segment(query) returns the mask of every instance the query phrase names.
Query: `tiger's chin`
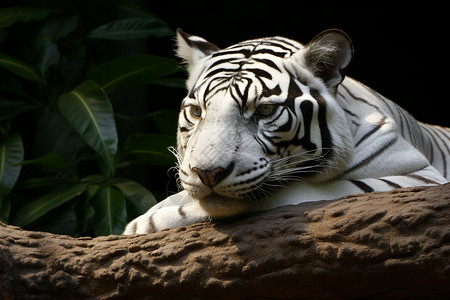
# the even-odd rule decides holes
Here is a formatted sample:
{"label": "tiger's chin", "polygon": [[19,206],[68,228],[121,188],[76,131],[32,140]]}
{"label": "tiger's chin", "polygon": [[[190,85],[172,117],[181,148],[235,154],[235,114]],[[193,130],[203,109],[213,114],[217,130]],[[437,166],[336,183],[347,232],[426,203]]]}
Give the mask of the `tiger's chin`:
{"label": "tiger's chin", "polygon": [[247,194],[237,195],[223,195],[213,192],[208,195],[200,198],[194,196],[193,198],[197,199],[200,205],[211,217],[216,218],[220,218],[232,216],[240,214],[251,210],[253,206],[252,203],[254,198]]}

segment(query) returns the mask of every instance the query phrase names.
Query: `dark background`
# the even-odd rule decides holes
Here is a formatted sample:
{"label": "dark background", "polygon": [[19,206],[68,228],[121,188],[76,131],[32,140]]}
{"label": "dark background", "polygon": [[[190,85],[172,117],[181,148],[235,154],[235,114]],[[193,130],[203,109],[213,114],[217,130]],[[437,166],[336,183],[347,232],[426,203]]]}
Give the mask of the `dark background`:
{"label": "dark background", "polygon": [[[331,28],[338,28],[345,31],[353,40],[355,51],[354,59],[347,74],[374,89],[403,107],[420,120],[429,123],[450,126],[447,104],[448,52],[448,10],[442,1],[440,6],[432,2],[408,2],[352,1],[351,5],[343,1],[284,1],[262,0],[256,1],[229,0],[225,1],[148,1],[148,8],[164,20],[174,29],[180,27],[186,32],[203,37],[222,48],[247,39],[277,35],[291,38],[305,44],[319,32]],[[169,56],[173,54],[173,43],[167,39],[166,43],[159,41],[157,45],[152,44],[147,47],[149,52]],[[176,93],[174,97],[181,98],[185,95]]]}
{"label": "dark background", "polygon": [[[337,28],[346,32],[353,40],[355,55],[347,74],[372,88],[400,105],[421,121],[450,127],[447,104],[448,76],[448,9],[443,1],[439,5],[434,2],[408,2],[352,1],[352,5],[342,1],[285,1],[269,0],[247,1],[242,0],[208,1],[203,0],[143,1],[136,0],[129,3],[137,3],[155,14],[163,20],[174,30],[179,27],[189,33],[203,37],[222,48],[247,39],[278,35],[306,43],[317,34],[326,29]],[[115,113],[136,116],[168,108],[178,111],[180,103],[185,95],[184,89],[162,87],[153,85],[126,93],[126,100],[113,103]],[[146,53],[174,58],[174,38],[147,38],[111,43],[112,47],[95,49],[97,55],[106,61],[116,57],[139,53]],[[136,164],[126,170],[124,175],[144,185],[161,201],[168,193],[176,192],[174,171],[167,172],[167,168],[158,168]],[[69,17],[86,7],[97,6],[92,9],[99,12],[93,22],[99,25],[112,21],[109,14],[101,12],[121,1],[113,0],[78,0],[64,1],[48,0],[44,1],[25,0],[0,2],[0,5],[43,5],[47,2]],[[124,141],[129,134],[151,132],[155,130],[151,122],[125,122],[118,119],[119,141]],[[15,49],[9,49],[13,55]],[[6,50],[9,45],[3,45]]]}

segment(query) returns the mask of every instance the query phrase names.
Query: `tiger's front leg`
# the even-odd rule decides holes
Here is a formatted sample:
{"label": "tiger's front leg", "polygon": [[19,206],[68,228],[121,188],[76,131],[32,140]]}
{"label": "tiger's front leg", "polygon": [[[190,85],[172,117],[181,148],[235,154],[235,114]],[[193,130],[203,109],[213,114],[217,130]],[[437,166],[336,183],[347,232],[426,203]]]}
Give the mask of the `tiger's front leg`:
{"label": "tiger's front leg", "polygon": [[210,218],[206,212],[201,207],[186,191],[182,191],[167,198],[151,208],[144,214],[131,221],[126,227],[123,233],[125,235],[154,233],[166,229],[189,225],[195,223],[209,220]]}

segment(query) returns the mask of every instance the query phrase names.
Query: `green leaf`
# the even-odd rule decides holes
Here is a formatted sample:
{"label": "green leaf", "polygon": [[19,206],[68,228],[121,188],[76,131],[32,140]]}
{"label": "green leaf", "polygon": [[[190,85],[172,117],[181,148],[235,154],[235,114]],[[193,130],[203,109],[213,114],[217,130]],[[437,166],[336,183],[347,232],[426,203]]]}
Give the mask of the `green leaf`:
{"label": "green leaf", "polygon": [[121,114],[115,114],[117,118],[123,119],[127,121],[135,121],[148,120],[152,120],[160,132],[166,135],[176,135],[177,129],[178,112],[168,109],[165,109],[146,114],[138,116],[128,116]]}
{"label": "green leaf", "polygon": [[177,88],[186,88],[186,79],[184,78],[166,77],[168,78],[163,78],[152,81],[151,84],[161,86]]}
{"label": "green leaf", "polygon": [[37,166],[46,167],[50,167],[66,171],[68,170],[68,166],[67,164],[61,156],[55,153],[49,153],[37,159],[31,160],[27,160],[22,162],[21,165],[28,165],[32,164]]}
{"label": "green leaf", "polygon": [[121,234],[125,228],[126,222],[126,209],[124,196],[121,190],[112,186],[102,186],[97,193],[92,201],[93,206],[96,214],[93,217],[93,225],[96,235],[102,235]]}
{"label": "green leaf", "polygon": [[41,78],[37,73],[33,67],[22,61],[18,59],[3,53],[0,53],[0,67],[3,67],[16,75],[26,79],[35,81],[40,80],[41,80]]}
{"label": "green leaf", "polygon": [[45,76],[49,68],[56,65],[60,61],[61,55],[57,43],[59,39],[66,36],[77,28],[78,21],[78,17],[75,16],[70,18],[59,20],[51,20],[46,22],[38,31],[34,38],[33,46],[37,54],[38,60],[37,64],[40,72],[44,76]]}
{"label": "green leaf", "polygon": [[160,110],[153,113],[152,114],[151,118],[160,132],[166,135],[170,135],[175,136],[177,131],[178,117],[178,112],[171,110],[166,109],[164,110]]}
{"label": "green leaf", "polygon": [[175,136],[158,134],[135,134],[128,137],[126,141],[125,151],[125,155],[131,155],[154,166],[173,166],[175,162],[175,158],[168,148],[176,144]]}
{"label": "green leaf", "polygon": [[25,226],[29,224],[50,211],[60,206],[70,200],[82,194],[86,190],[87,186],[86,184],[77,184],[68,188],[50,193],[28,203],[21,208],[16,215],[14,219],[13,224],[21,227]]}
{"label": "green leaf", "polygon": [[19,6],[11,7],[0,9],[0,28],[4,28],[13,24],[20,21],[26,22],[29,21],[34,21],[41,20],[48,16],[52,11],[51,9],[39,8]]}
{"label": "green leaf", "polygon": [[78,217],[73,207],[68,207],[49,215],[38,222],[41,224],[34,224],[32,229],[37,229],[40,231],[50,232],[52,233],[66,235],[74,235],[77,233]]}
{"label": "green leaf", "polygon": [[11,136],[4,142],[0,144],[0,205],[5,197],[14,186],[19,176],[21,170],[21,166],[17,165],[23,160],[24,154],[24,149],[20,135],[16,133]]}
{"label": "green leaf", "polygon": [[118,140],[116,126],[113,114],[113,110],[108,97],[104,91],[94,81],[86,81],[69,93],[62,95],[58,101],[58,106],[65,117],[70,123],[77,133],[82,137],[84,141],[100,155],[107,165],[111,173],[114,169],[114,157],[117,151],[117,146]]}
{"label": "green leaf", "polygon": [[129,19],[123,19],[114,21],[103,25],[91,31],[87,37],[93,39],[100,39],[119,40],[119,41],[132,39],[150,37],[148,36],[158,37],[173,36],[174,32],[168,28],[165,24],[153,19],[143,18],[133,18]]}
{"label": "green leaf", "polygon": [[[4,90],[20,96],[29,100],[36,102],[38,100],[36,100],[28,95],[27,94],[24,88],[21,83],[14,78],[8,71],[2,71],[0,74],[0,90]],[[0,109],[1,112],[3,110],[1,109]],[[3,96],[5,95],[3,92]]]}
{"label": "green leaf", "polygon": [[32,178],[24,180],[20,180],[16,183],[15,188],[15,190],[30,189],[45,187],[59,185],[57,184],[65,183],[67,180],[61,178],[51,177],[39,177],[37,178]]}
{"label": "green leaf", "polygon": [[0,121],[7,120],[12,118],[23,113],[36,108],[40,106],[32,104],[31,104],[26,101],[18,100],[1,99],[3,100],[0,103]]}
{"label": "green leaf", "polygon": [[151,12],[147,10],[143,7],[139,5],[128,3],[121,3],[117,5],[118,8],[124,11],[126,11],[147,19],[156,20],[161,23],[165,23],[164,21]]}
{"label": "green leaf", "polygon": [[144,214],[148,209],[157,204],[157,201],[153,194],[144,187],[138,183],[134,181],[124,178],[118,178],[110,183],[120,189],[127,199],[133,206],[136,211],[136,215]]}
{"label": "green leaf", "polygon": [[11,207],[11,199],[9,198],[8,197],[6,201],[4,201],[3,206],[0,202],[0,222],[3,222],[7,224],[9,223],[9,219]]}
{"label": "green leaf", "polygon": [[175,59],[143,54],[140,55],[136,55],[114,59],[99,66],[91,72],[92,73],[87,78],[96,81],[103,89],[119,88],[132,88],[144,85],[150,83],[154,80],[170,75],[178,71],[177,69],[178,63]]}

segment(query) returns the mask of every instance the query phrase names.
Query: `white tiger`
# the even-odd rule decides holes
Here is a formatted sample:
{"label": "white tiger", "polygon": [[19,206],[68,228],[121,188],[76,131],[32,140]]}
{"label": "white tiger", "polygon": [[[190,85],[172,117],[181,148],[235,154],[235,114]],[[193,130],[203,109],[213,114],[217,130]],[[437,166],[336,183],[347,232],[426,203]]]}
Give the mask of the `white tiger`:
{"label": "white tiger", "polygon": [[179,161],[179,177],[183,190],[161,202],[128,224],[123,234],[142,234],[247,212],[310,201],[334,199],[347,195],[375,191],[387,191],[395,188],[446,183],[450,176],[450,129],[420,123],[397,105],[355,80],[343,76],[353,54],[353,46],[347,35],[340,30],[328,30],[318,35],[305,46],[287,38],[275,37],[245,41],[221,50],[201,37],[193,36],[178,30],[177,34],[178,54],[183,60],[189,73],[187,84],[188,96],[182,101],[177,134],[177,157]]}

